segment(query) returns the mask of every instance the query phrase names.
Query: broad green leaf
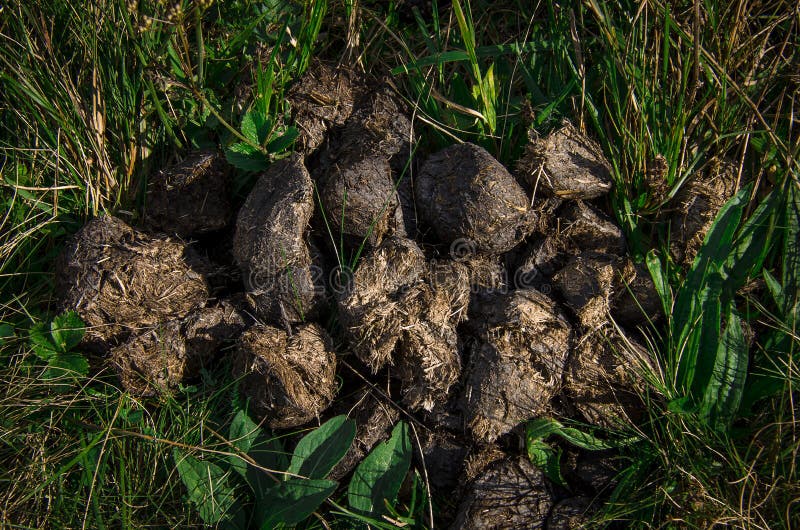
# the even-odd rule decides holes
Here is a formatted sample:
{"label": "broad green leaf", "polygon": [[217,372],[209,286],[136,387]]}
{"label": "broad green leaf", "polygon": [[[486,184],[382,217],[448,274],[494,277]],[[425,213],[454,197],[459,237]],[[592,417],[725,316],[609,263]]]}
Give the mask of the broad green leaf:
{"label": "broad green leaf", "polygon": [[269,161],[266,156],[245,143],[235,143],[225,151],[226,159],[231,165],[245,171],[261,171],[265,169],[269,166]]}
{"label": "broad green leaf", "polygon": [[48,370],[51,379],[69,375],[74,377],[77,374],[84,377],[88,372],[89,366],[87,359],[83,355],[76,353],[59,354],[52,358],[48,363]]}
{"label": "broad green leaf", "polygon": [[778,211],[780,199],[779,190],[776,189],[769,193],[760,203],[756,209],[737,234],[733,249],[728,258],[725,268],[732,284],[731,289],[736,290],[744,284],[748,278],[754,277],[762,268],[772,242],[772,234],[775,228],[775,212]]}
{"label": "broad green leaf", "polygon": [[270,489],[276,484],[276,475],[271,476],[266,470],[273,470],[277,472],[285,471],[289,465],[289,461],[280,440],[263,430],[253,442],[247,455],[256,463],[258,467],[248,463],[246,470],[246,481],[253,491],[256,503],[254,512],[257,520],[265,519],[266,514],[261,512],[259,501],[269,494]]}
{"label": "broad green leaf", "polygon": [[537,467],[552,481],[568,489],[568,485],[561,474],[561,466],[560,459],[562,451],[558,448],[555,449],[539,438],[535,438],[531,439],[526,437],[527,453],[530,460]]}
{"label": "broad green leaf", "polygon": [[778,307],[782,309],[787,307],[786,300],[782,286],[778,282],[777,280],[768,270],[764,269],[762,273],[766,285],[773,299]]}
{"label": "broad green leaf", "polygon": [[2,323],[4,324],[0,324],[0,346],[9,339],[15,338],[15,331],[13,325]]}
{"label": "broad green leaf", "polygon": [[[245,454],[249,452],[254,442],[261,432],[261,429],[250,418],[244,410],[239,410],[231,422],[229,433],[229,440],[237,449]],[[246,476],[247,464],[240,456],[232,455],[228,457],[230,464],[233,469],[242,476]]]}
{"label": "broad green leaf", "polygon": [[266,148],[269,153],[276,154],[284,152],[287,149],[293,144],[299,135],[299,131],[294,127],[289,127],[284,134],[273,140],[268,143]]}
{"label": "broad green leaf", "polygon": [[[783,262],[781,283],[785,294],[785,305],[781,308],[784,316],[792,315],[796,318],[798,299],[798,293],[800,293],[800,190],[793,179],[787,178],[787,197],[783,223],[785,227],[784,241],[782,258]],[[797,324],[796,320],[793,324]]]}
{"label": "broad green leaf", "polygon": [[395,427],[389,440],[378,445],[361,463],[355,471],[348,488],[348,502],[352,510],[361,514],[378,518],[387,512],[385,503],[394,504],[401,485],[410,467],[411,453],[411,447],[407,424],[401,421]]}
{"label": "broad green leaf", "polygon": [[554,419],[548,418],[539,418],[528,423],[526,427],[526,440],[540,440],[545,438],[550,435],[557,435],[572,444],[587,450],[603,450],[617,447],[621,444],[608,442],[597,438],[591,434],[583,432],[575,428],[565,426],[561,423]]}
{"label": "broad green leaf", "polygon": [[731,303],[727,311],[727,325],[719,343],[713,372],[704,392],[699,414],[714,428],[719,431],[726,430],[735,417],[740,405],[747,373],[748,356],[748,349],[743,334],[741,321]]}
{"label": "broad green leaf", "polygon": [[271,120],[260,113],[261,112],[249,111],[242,117],[241,126],[242,134],[251,142],[257,145],[262,145],[269,134],[271,127]]}
{"label": "broad green leaf", "polygon": [[235,492],[228,482],[228,474],[212,462],[199,460],[189,455],[184,455],[176,448],[173,452],[176,468],[182,480],[188,491],[190,501],[195,505],[202,520],[207,524],[214,525],[226,520],[232,520],[239,517],[236,503]]}
{"label": "broad green leaf", "polygon": [[58,348],[60,352],[67,352],[71,350],[79,344],[83,337],[85,332],[85,324],[75,311],[69,311],[54,318],[51,324],[51,334],[53,341]]}
{"label": "broad green leaf", "polygon": [[355,437],[356,429],[355,422],[344,415],[340,415],[331,419],[305,436],[298,444],[294,452],[288,472],[293,474],[308,478],[317,479],[325,478],[348,451]]}
{"label": "broad green leaf", "polygon": [[48,361],[58,353],[57,346],[53,344],[49,328],[44,322],[38,322],[31,327],[29,331],[29,340],[34,353],[38,357],[42,360]]}
{"label": "broad green leaf", "polygon": [[339,483],[328,480],[317,480],[290,478],[269,489],[264,497],[258,501],[258,508],[261,513],[266,514],[266,518],[262,519],[258,526],[263,530],[269,530],[282,523],[291,525],[299,523],[311,515],[336,489]]}
{"label": "broad green leaf", "polygon": [[685,374],[685,382],[691,390],[694,398],[701,399],[713,374],[721,329],[721,321],[723,282],[722,275],[713,272],[706,280],[704,288],[701,292],[698,301],[700,308],[700,319],[697,326],[693,328],[689,343],[690,347],[681,359],[679,374]]}

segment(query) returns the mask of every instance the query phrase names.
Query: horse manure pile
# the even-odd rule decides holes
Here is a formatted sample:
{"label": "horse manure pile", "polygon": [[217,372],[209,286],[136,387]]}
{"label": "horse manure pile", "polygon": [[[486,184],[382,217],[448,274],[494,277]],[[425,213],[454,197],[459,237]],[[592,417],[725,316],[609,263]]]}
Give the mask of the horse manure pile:
{"label": "horse manure pile", "polygon": [[[241,206],[229,197],[231,170],[216,152],[193,152],[183,162],[151,176],[141,230],[107,214],[88,222],[69,242],[57,261],[56,290],[63,308],[76,310],[87,325],[84,348],[106,358],[127,391],[140,396],[165,395],[199,378],[203,370],[221,366],[230,371],[255,414],[273,429],[292,429],[315,423],[334,413],[347,413],[358,422],[355,444],[333,474],[343,478],[408,414],[418,426],[416,462],[426,468],[433,494],[452,501],[441,510],[462,528],[569,528],[588,517],[597,494],[585,472],[566,474],[571,490],[555,487],[519,453],[520,425],[531,419],[566,411],[575,418],[608,429],[643,417],[641,370],[652,365],[636,327],[659,317],[660,303],[647,270],[629,257],[623,232],[602,208],[611,186],[610,167],[597,145],[567,123],[547,136],[534,136],[512,172],[481,147],[465,142],[428,155],[421,165],[409,158],[415,134],[404,103],[383,83],[317,61],[287,94],[300,135],[297,154],[275,162],[261,174]],[[672,253],[678,264],[691,262],[714,214],[732,191],[731,172],[724,167],[693,183],[675,198]]]}

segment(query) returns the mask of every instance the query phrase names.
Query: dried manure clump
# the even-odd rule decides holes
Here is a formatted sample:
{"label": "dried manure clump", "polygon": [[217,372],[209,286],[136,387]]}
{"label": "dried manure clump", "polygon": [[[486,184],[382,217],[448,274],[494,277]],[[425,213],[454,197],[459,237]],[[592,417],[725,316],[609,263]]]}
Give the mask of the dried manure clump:
{"label": "dried manure clump", "polygon": [[590,522],[593,509],[590,497],[578,496],[564,499],[556,504],[553,508],[547,522],[546,530],[576,530],[587,527]]}
{"label": "dried manure clump", "polygon": [[238,342],[238,349],[233,362],[233,377],[240,380],[240,389],[243,395],[249,399],[254,411],[265,419],[270,428],[281,429],[296,427],[315,419],[329,406],[336,392],[335,370],[336,366],[336,356],[330,338],[318,324],[302,324],[290,335],[285,331],[270,326],[258,325],[250,328],[241,335]]}
{"label": "dried manure clump", "polygon": [[674,199],[678,206],[670,218],[670,251],[674,260],[685,267],[691,266],[716,216],[722,207],[736,192],[737,168],[731,163],[723,161],[708,170],[706,174],[690,181],[683,186]]}
{"label": "dried manure clump", "polygon": [[640,375],[645,367],[652,367],[652,360],[644,348],[609,325],[605,325],[584,335],[577,343],[569,357],[564,375],[564,392],[572,404],[590,423],[606,428],[620,427],[626,422],[635,422],[641,419],[645,409],[640,397],[646,384]]}
{"label": "dried manure clump", "polygon": [[347,475],[367,456],[374,446],[390,437],[393,427],[401,417],[396,407],[386,403],[370,388],[364,388],[356,393],[352,400],[348,400],[347,407],[340,407],[339,413],[344,413],[356,422],[356,434],[352,445],[343,458],[331,472],[329,477],[334,480],[340,480]]}
{"label": "dried manure clump", "polygon": [[343,126],[350,115],[356,102],[366,91],[365,82],[356,72],[344,67],[337,67],[315,59],[311,63],[305,74],[289,90],[287,98],[291,106],[295,124],[300,133],[297,143],[299,151],[307,154],[319,148],[325,141],[329,131],[333,128]]}
{"label": "dried manure clump", "polygon": [[453,317],[452,292],[444,289],[436,289],[426,282],[421,282],[410,289],[401,302],[401,311],[409,318],[403,327],[398,349],[398,376],[403,384],[403,401],[413,410],[419,409],[432,410],[435,405],[445,402],[451,386],[457,382],[461,372],[461,363],[458,348],[458,339],[455,327],[456,321]]}
{"label": "dried manure clump", "polygon": [[68,243],[56,262],[56,291],[63,308],[76,310],[87,326],[85,347],[103,353],[126,338],[130,333],[176,319],[205,304],[208,297],[208,285],[202,274],[209,267],[183,243],[165,236],[149,236],[132,228],[115,217],[103,215],[88,222]]}
{"label": "dried manure clump", "polygon": [[527,247],[523,249],[516,261],[516,268],[519,278],[543,282],[564,266],[571,257],[585,252],[592,251],[611,255],[622,256],[626,254],[626,241],[622,230],[607,217],[583,201],[570,201],[557,211],[558,218],[551,223],[544,235],[534,238]]}
{"label": "dried manure clump", "polygon": [[321,192],[322,205],[334,233],[346,235],[353,246],[359,246],[363,240],[375,247],[388,235],[405,235],[405,228],[400,200],[397,190],[399,177],[392,168],[392,157],[404,150],[407,159],[412,133],[411,123],[403,113],[400,105],[388,89],[382,88],[370,94],[364,103],[355,109],[345,125],[340,142],[335,148]]}
{"label": "dried manure clump", "polygon": [[544,138],[532,137],[523,156],[518,163],[517,172],[531,190],[541,190],[547,195],[570,199],[591,199],[607,194],[611,188],[612,182],[610,165],[603,155],[599,146],[568,123]]}
{"label": "dried manure clump", "polygon": [[298,155],[276,162],[261,176],[239,212],[233,243],[234,256],[242,272],[250,299],[260,317],[272,323],[294,323],[309,320],[317,309],[323,294],[315,279],[307,237],[307,230],[314,207],[313,187],[309,174]]}
{"label": "dried manure clump", "polygon": [[448,147],[431,156],[425,163],[415,181],[415,197],[420,218],[443,243],[449,244],[461,240],[472,243],[479,252],[498,254],[508,251],[528,235],[533,226],[533,217],[529,211],[529,200],[522,188],[507,170],[483,148],[473,144],[465,143]]}
{"label": "dried manure clump", "polygon": [[178,235],[184,238],[219,230],[226,227],[232,215],[232,208],[228,197],[227,164],[218,153],[211,151],[192,152],[183,162],[159,172],[149,179],[145,215],[145,223],[149,229]]}
{"label": "dried manure clump", "polygon": [[529,529],[544,528],[553,504],[552,495],[542,473],[525,457],[509,457],[493,465],[473,481],[462,501],[453,528],[466,529]]}
{"label": "dried manure clump", "polygon": [[209,368],[224,342],[233,338],[243,330],[246,324],[244,317],[230,304],[224,303],[220,306],[201,309],[182,320],[173,320],[138,334],[111,350],[111,360],[125,389],[134,395],[149,396],[174,390],[182,383],[198,377],[202,367]]}
{"label": "dried manure clump", "polygon": [[417,283],[425,269],[425,256],[415,242],[405,238],[393,237],[386,240],[362,259],[351,278],[343,278],[338,300],[339,317],[346,335],[355,354],[375,372],[391,361],[392,353],[408,318],[401,308],[402,300],[409,287]]}
{"label": "dried manure clump", "polygon": [[508,294],[494,294],[483,299],[470,318],[479,327],[471,349],[462,406],[469,428],[475,438],[487,442],[493,441],[519,424],[548,410],[549,401],[560,389],[562,373],[571,344],[571,327],[552,300],[535,289],[513,291]]}

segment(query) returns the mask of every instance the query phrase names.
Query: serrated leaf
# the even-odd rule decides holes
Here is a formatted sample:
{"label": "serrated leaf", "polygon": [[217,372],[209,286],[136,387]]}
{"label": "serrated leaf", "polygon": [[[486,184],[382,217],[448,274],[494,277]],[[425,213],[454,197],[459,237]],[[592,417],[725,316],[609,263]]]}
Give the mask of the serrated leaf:
{"label": "serrated leaf", "polygon": [[271,141],[267,145],[267,151],[272,154],[276,154],[284,152],[287,149],[293,144],[299,135],[299,131],[294,127],[288,127],[285,133],[279,137]]}
{"label": "serrated leaf", "polygon": [[272,487],[259,502],[258,507],[259,511],[267,515],[258,526],[263,530],[270,530],[280,523],[291,525],[299,523],[311,515],[336,489],[339,483],[329,480],[316,480],[291,478]]}
{"label": "serrated leaf", "polygon": [[[237,143],[229,147],[225,152],[227,161],[236,168],[246,171],[255,172],[265,170],[269,165],[269,160],[266,156],[244,143]],[[250,151],[246,153],[243,151]]]}
{"label": "serrated leaf", "polygon": [[400,488],[410,466],[411,454],[411,447],[407,424],[401,421],[395,427],[389,440],[380,444],[363,460],[354,473],[348,488],[348,501],[351,508],[357,513],[378,518],[387,512],[385,503],[394,504]]}
{"label": "serrated leaf", "polygon": [[52,341],[49,326],[42,322],[38,322],[31,327],[29,331],[29,340],[34,354],[42,360],[48,361],[58,353],[57,347]]}
{"label": "serrated leaf", "polygon": [[76,353],[59,354],[52,358],[48,363],[48,367],[52,369],[55,377],[59,377],[67,375],[75,376],[75,374],[82,376],[87,375],[89,367],[88,361],[83,355]]}
{"label": "serrated leaf", "polygon": [[51,335],[54,343],[61,352],[68,352],[78,345],[83,338],[85,331],[85,324],[75,311],[68,311],[54,318],[50,325]]}
{"label": "serrated leaf", "polygon": [[341,415],[333,418],[308,434],[300,441],[295,449],[288,472],[293,474],[308,478],[317,479],[325,478],[348,451],[355,437],[356,431],[355,422],[344,415]]}
{"label": "serrated leaf", "polygon": [[262,145],[265,141],[270,132],[271,126],[271,120],[267,117],[256,111],[249,111],[242,117],[241,126],[241,130],[243,135],[254,144],[258,145]]}
{"label": "serrated leaf", "polygon": [[214,463],[207,461],[201,461],[189,455],[182,454],[178,449],[173,449],[173,455],[177,470],[188,491],[190,501],[195,505],[201,518],[205,523],[214,525],[226,520],[230,521],[238,519],[241,515],[238,509],[234,491],[228,483],[228,474]]}

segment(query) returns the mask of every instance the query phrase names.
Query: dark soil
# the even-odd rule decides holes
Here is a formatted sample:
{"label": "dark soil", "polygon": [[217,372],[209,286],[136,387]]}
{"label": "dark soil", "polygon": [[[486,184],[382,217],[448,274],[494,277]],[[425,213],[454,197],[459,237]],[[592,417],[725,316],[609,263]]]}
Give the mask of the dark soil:
{"label": "dark soil", "polygon": [[332,402],[336,389],[335,377],[336,357],[330,337],[318,324],[304,324],[297,327],[291,335],[281,329],[259,325],[250,328],[239,337],[237,354],[233,358],[233,377],[240,381],[240,390],[250,401],[251,408],[273,429],[285,429],[299,426],[317,418]]}
{"label": "dark soil", "polygon": [[146,205],[144,215],[146,227],[153,231],[170,233],[186,238],[224,229],[232,218],[232,209],[228,194],[228,166],[218,152],[208,151],[191,152],[183,162],[158,173],[151,177],[148,184]]}
{"label": "dark soil", "polygon": [[208,297],[208,286],[203,274],[208,270],[208,264],[195,255],[186,244],[166,236],[150,236],[130,227],[115,217],[104,215],[90,221],[70,240],[56,262],[56,291],[64,309],[76,310],[87,326],[84,346],[94,351],[104,353],[127,338],[131,333],[180,318],[204,305]]}

